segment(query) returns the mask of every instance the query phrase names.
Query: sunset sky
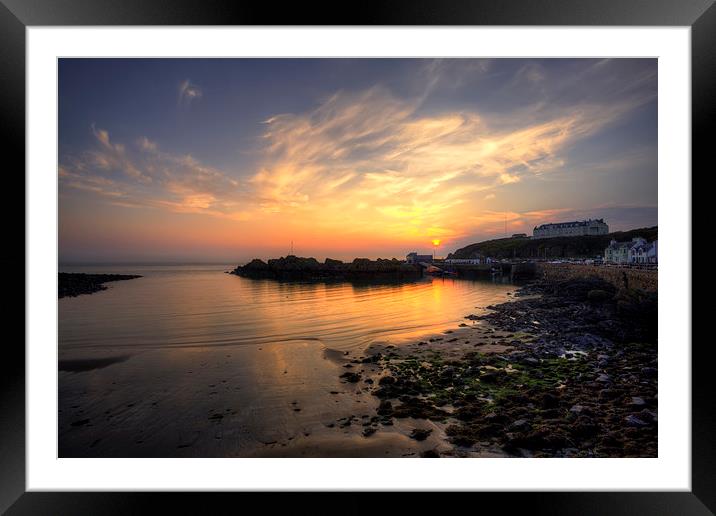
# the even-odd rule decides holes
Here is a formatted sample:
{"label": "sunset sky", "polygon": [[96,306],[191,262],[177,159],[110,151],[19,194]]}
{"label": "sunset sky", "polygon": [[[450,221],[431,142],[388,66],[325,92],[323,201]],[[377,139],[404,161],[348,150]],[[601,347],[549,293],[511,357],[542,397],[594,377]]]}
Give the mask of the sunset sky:
{"label": "sunset sky", "polygon": [[531,234],[534,225],[593,217],[606,219],[611,231],[657,225],[657,63],[656,59],[63,59],[59,63],[59,249],[61,262],[238,262],[287,254],[293,241],[295,254],[319,258],[402,257],[409,251],[431,252],[433,240],[440,240],[439,256],[473,242],[506,235],[519,232]]}

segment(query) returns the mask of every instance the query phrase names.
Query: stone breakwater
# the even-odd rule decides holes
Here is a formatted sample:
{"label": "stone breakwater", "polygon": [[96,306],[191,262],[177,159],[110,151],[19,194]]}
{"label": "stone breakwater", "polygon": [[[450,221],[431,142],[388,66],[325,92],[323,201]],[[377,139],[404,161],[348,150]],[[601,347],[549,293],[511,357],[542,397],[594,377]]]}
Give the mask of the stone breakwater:
{"label": "stone breakwater", "polygon": [[124,280],[128,280],[143,277],[139,275],[103,274],[64,273],[58,273],[58,294],[59,298],[68,297],[74,297],[84,294],[90,294],[107,289],[104,283]]}
{"label": "stone breakwater", "polygon": [[244,266],[237,266],[231,273],[239,276],[251,278],[267,278],[281,280],[328,280],[371,281],[380,280],[397,281],[419,279],[422,275],[422,268],[418,265],[409,264],[395,259],[383,259],[373,260],[358,258],[348,263],[328,258],[322,263],[313,258],[307,258],[291,256],[271,259],[267,263],[256,258]]}
{"label": "stone breakwater", "polygon": [[656,292],[658,288],[658,270],[636,269],[616,267],[575,264],[563,264],[537,263],[537,277],[553,282],[557,281],[584,278],[589,276],[598,277],[610,283],[618,289],[623,289],[626,277],[627,288],[636,289],[652,292]]}
{"label": "stone breakwater", "polygon": [[540,281],[520,289],[515,301],[489,307],[489,314],[467,316],[460,328],[407,346],[369,349],[365,357],[356,358],[342,378],[345,382],[359,384],[381,400],[375,416],[363,420],[365,438],[402,421],[410,421],[413,428],[409,437],[416,439],[431,433],[422,457],[485,455],[485,450],[509,456],[540,457],[657,457],[657,294],[634,290],[619,290],[601,278],[582,278],[555,282]]}

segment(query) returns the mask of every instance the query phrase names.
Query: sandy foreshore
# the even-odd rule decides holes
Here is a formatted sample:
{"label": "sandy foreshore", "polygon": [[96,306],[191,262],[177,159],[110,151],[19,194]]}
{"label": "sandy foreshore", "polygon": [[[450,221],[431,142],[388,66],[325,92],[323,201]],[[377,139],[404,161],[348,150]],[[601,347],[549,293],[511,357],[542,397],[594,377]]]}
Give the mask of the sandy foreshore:
{"label": "sandy foreshore", "polygon": [[465,314],[462,324],[406,343],[374,343],[364,350],[332,350],[318,339],[213,348],[150,349],[133,354],[66,356],[60,362],[59,440],[61,457],[552,457],[654,457],[657,452],[657,379],[656,294],[619,290],[598,278],[529,284],[511,295],[513,300]]}
{"label": "sandy foreshore", "polygon": [[632,290],[620,291],[598,277],[536,283],[519,290],[519,299],[491,307],[488,314],[467,316],[461,327],[400,347],[373,345],[364,356],[346,362],[342,380],[364,386],[380,402],[376,412],[351,421],[362,425],[367,439],[398,423],[405,435],[426,444],[419,449],[422,457],[457,456],[578,457],[655,457],[657,453],[657,385],[656,294]]}
{"label": "sandy foreshore", "polygon": [[[250,457],[258,456],[415,457],[441,443],[437,429],[425,442],[410,438],[412,428],[424,421],[397,418],[372,435],[362,424],[374,417],[381,400],[370,392],[376,386],[363,381],[352,383],[339,376],[353,369],[343,366],[365,356],[366,348],[377,341],[400,346],[427,332],[439,333],[457,325],[476,306],[503,302],[514,286],[444,280],[392,286],[331,285],[325,288],[232,277],[219,270],[204,273],[146,274],[142,280],[121,282],[102,294],[60,300],[62,337],[58,355],[59,454],[63,457]],[[367,368],[378,370],[377,364],[362,364],[353,371]],[[429,302],[433,312],[421,314]]]}

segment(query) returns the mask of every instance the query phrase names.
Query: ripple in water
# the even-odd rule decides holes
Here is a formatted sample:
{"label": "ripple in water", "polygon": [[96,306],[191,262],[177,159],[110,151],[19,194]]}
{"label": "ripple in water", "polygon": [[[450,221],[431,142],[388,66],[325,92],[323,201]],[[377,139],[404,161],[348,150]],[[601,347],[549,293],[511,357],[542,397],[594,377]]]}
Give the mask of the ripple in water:
{"label": "ripple in water", "polygon": [[359,285],[347,283],[282,283],[270,280],[255,280],[224,274],[228,266],[104,267],[73,268],[77,272],[138,273],[145,277],[129,281],[111,283],[108,290],[88,296],[60,299],[59,304],[59,333],[60,355],[76,355],[84,353],[182,347],[235,346],[248,344],[289,343],[294,341],[319,340],[327,347],[342,350],[363,348],[376,341],[389,341],[397,344],[405,340],[458,325],[465,315],[477,312],[476,308],[503,301],[512,286],[493,282],[432,278],[410,283],[379,285]]}

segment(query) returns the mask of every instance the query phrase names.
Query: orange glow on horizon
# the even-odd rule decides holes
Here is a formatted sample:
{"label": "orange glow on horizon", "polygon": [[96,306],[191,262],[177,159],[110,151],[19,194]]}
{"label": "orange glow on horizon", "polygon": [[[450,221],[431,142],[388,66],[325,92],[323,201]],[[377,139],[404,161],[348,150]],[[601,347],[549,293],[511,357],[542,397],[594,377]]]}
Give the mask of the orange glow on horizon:
{"label": "orange glow on horizon", "polygon": [[[276,113],[257,128],[258,143],[248,148],[251,159],[241,165],[218,168],[140,134],[119,141],[110,130],[91,126],[94,139],[90,148],[72,153],[59,164],[61,248],[77,254],[146,255],[271,257],[291,253],[288,242],[297,242],[292,252],[302,256],[355,257],[401,257],[411,250],[426,250],[430,241],[434,249],[460,246],[468,242],[500,236],[507,230],[529,233],[536,224],[553,220],[583,217],[584,209],[599,205],[588,198],[555,207],[548,174],[562,172],[554,181],[562,180],[572,142],[591,136],[645,102],[641,97],[604,105],[586,104],[572,110],[559,109],[515,123],[478,108],[423,111],[421,97],[397,98],[389,89],[378,85],[359,92],[339,91],[310,108],[293,113]],[[506,206],[529,206],[525,211]]]}

